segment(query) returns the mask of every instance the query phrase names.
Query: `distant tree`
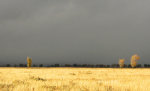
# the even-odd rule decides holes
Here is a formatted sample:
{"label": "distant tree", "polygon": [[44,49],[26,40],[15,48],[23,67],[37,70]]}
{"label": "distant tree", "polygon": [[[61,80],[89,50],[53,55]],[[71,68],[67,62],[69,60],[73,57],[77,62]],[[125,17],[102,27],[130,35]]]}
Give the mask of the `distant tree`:
{"label": "distant tree", "polygon": [[92,67],[92,65],[90,64],[88,64],[87,67]]}
{"label": "distant tree", "polygon": [[116,64],[117,68],[119,68],[119,64]]}
{"label": "distant tree", "polygon": [[43,64],[40,64],[39,67],[43,67]]}
{"label": "distant tree", "polygon": [[87,64],[87,67],[94,67],[94,65],[92,64]]}
{"label": "distant tree", "polygon": [[24,65],[23,64],[19,64],[19,67],[23,67]]}
{"label": "distant tree", "polygon": [[71,67],[71,65],[69,64],[65,64],[65,67]]}
{"label": "distant tree", "polygon": [[87,67],[87,64],[82,64],[82,67]]}
{"label": "distant tree", "polygon": [[14,67],[17,67],[16,63],[15,65],[14,63]]}
{"label": "distant tree", "polygon": [[105,66],[108,68],[111,66],[109,65]]}
{"label": "distant tree", "polygon": [[59,64],[55,64],[55,67],[59,67],[60,65]]}
{"label": "distant tree", "polygon": [[32,63],[32,59],[28,57],[27,58],[27,67],[31,67]]}
{"label": "distant tree", "polygon": [[10,67],[11,65],[10,64],[6,64],[6,67]]}
{"label": "distant tree", "polygon": [[129,63],[128,68],[131,68],[131,65]]}
{"label": "distant tree", "polygon": [[127,68],[127,66],[128,65],[124,64],[124,67]]}
{"label": "distant tree", "polygon": [[101,64],[97,64],[96,67],[98,67],[102,68],[104,66]]}
{"label": "distant tree", "polygon": [[119,64],[112,64],[111,67],[114,68],[118,68],[119,66]]}
{"label": "distant tree", "polygon": [[77,64],[73,64],[73,67],[77,67]]}
{"label": "distant tree", "polygon": [[147,68],[147,64],[144,64],[144,67]]}
{"label": "distant tree", "polygon": [[123,68],[124,67],[124,63],[125,59],[119,59],[119,64],[120,68]]}
{"label": "distant tree", "polygon": [[104,68],[107,68],[107,65],[104,65]]}
{"label": "distant tree", "polygon": [[140,68],[143,66],[140,64],[138,64],[137,67]]}
{"label": "distant tree", "polygon": [[80,64],[78,64],[78,67],[82,67],[82,65]]}
{"label": "distant tree", "polygon": [[51,66],[50,64],[50,67],[54,67],[56,66],[52,64]]}
{"label": "distant tree", "polygon": [[33,64],[33,67],[37,67],[37,65],[35,64]]}
{"label": "distant tree", "polygon": [[147,64],[147,67],[150,68],[150,64]]}
{"label": "distant tree", "polygon": [[131,59],[131,67],[134,68],[135,68],[137,64],[137,60],[139,60],[141,58],[136,54],[132,56]]}
{"label": "distant tree", "polygon": [[95,67],[96,66],[92,64],[91,67]]}
{"label": "distant tree", "polygon": [[51,67],[51,65],[47,65],[46,67]]}
{"label": "distant tree", "polygon": [[96,67],[101,67],[101,64],[97,64],[97,65],[94,66]]}
{"label": "distant tree", "polygon": [[27,67],[27,65],[25,64],[23,64],[23,67]]}
{"label": "distant tree", "polygon": [[111,67],[114,68],[115,68],[115,64],[112,64]]}
{"label": "distant tree", "polygon": [[100,66],[104,68],[106,66],[103,64]]}

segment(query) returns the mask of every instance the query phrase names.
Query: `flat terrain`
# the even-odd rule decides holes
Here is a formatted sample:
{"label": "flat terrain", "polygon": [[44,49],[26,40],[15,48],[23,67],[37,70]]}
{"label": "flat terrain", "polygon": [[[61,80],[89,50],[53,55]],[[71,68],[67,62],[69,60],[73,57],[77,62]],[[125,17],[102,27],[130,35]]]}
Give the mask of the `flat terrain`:
{"label": "flat terrain", "polygon": [[0,91],[150,91],[150,69],[143,69],[145,68],[139,69],[141,68],[132,69],[124,68],[126,69],[106,68],[0,68]]}

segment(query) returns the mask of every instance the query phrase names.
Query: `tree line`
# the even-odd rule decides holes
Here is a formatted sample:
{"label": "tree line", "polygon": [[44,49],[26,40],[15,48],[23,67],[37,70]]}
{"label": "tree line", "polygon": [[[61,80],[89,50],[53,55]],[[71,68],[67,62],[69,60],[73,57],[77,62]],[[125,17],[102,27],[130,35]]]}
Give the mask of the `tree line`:
{"label": "tree line", "polygon": [[142,67],[146,68],[150,68],[150,64],[144,64],[144,66],[140,65],[142,64],[137,64],[137,60],[141,59],[140,58],[137,54],[134,54],[131,58],[130,62],[132,63],[128,64],[124,64],[125,60],[126,59],[119,59],[118,64],[107,65],[101,64],[95,64],[97,65],[89,64],[67,64],[63,65],[57,64],[49,65],[37,64],[39,65],[33,64],[32,66],[32,59],[29,57],[27,57],[27,64],[23,64],[15,65],[17,64],[12,65],[8,64],[4,65],[0,65],[2,67],[88,67],[103,68],[132,68],[130,67],[135,68],[142,68]]}
{"label": "tree line", "polygon": [[[65,65],[57,64],[51,64],[47,65],[39,64],[34,64],[30,66],[33,67],[81,67],[85,68],[83,67],[88,68],[86,67],[93,68],[120,68],[120,65],[118,64],[105,65],[103,64],[94,64],[96,65],[90,64],[63,64]],[[0,67],[28,67],[27,64],[12,64],[14,65],[10,64],[6,64],[4,65],[0,65]],[[150,68],[150,64],[146,64],[142,65],[143,64],[138,64],[137,63],[136,68]],[[124,67],[122,68],[132,68],[131,64],[124,64]]]}

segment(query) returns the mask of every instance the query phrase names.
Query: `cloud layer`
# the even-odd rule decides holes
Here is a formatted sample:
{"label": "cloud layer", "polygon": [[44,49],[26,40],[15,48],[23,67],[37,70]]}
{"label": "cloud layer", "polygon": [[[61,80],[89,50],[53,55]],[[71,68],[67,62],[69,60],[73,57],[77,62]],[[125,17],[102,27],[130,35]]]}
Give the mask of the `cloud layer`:
{"label": "cloud layer", "polygon": [[41,63],[45,64],[58,63],[63,64],[67,63],[71,63],[103,64],[107,64],[118,63],[119,58],[125,58],[126,62],[124,63],[129,63],[130,57],[131,55],[136,53],[141,56],[139,63],[148,63],[150,50],[150,35],[149,37],[150,31],[150,17],[149,19],[150,13],[150,7],[149,5],[150,1],[146,0],[145,1],[137,0],[80,0],[1,0],[0,3],[0,56],[1,64],[6,63],[26,63],[26,57],[28,56],[32,57],[34,63]]}

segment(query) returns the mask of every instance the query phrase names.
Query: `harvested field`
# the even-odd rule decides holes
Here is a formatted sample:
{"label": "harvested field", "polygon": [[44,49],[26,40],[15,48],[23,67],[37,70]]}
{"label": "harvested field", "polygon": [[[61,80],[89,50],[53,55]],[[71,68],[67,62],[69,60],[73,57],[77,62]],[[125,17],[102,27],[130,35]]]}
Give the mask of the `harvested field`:
{"label": "harvested field", "polygon": [[140,68],[135,68],[131,69],[127,68],[43,68],[11,68],[7,68],[4,67],[0,68],[0,91],[150,91],[150,69]]}

